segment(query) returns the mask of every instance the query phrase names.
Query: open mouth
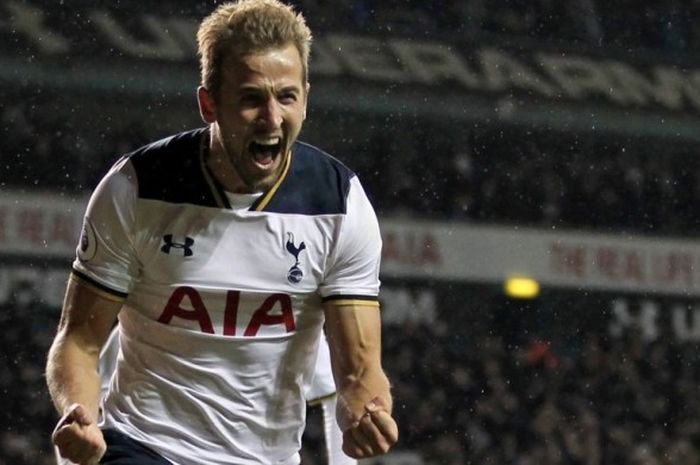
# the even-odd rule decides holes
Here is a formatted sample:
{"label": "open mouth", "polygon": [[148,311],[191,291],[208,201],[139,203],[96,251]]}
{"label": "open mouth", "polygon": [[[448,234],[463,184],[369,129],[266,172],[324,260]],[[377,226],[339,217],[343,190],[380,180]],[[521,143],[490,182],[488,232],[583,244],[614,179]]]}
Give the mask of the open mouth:
{"label": "open mouth", "polygon": [[280,136],[275,138],[265,139],[258,139],[249,143],[249,150],[255,162],[262,167],[266,167],[272,164],[280,153],[282,145]]}

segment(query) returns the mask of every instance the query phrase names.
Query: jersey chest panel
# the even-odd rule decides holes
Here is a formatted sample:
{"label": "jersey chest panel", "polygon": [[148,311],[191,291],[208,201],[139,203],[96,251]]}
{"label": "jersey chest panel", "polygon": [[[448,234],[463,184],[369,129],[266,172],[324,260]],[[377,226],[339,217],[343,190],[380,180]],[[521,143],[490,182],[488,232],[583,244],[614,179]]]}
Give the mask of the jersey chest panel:
{"label": "jersey chest panel", "polygon": [[236,211],[146,200],[141,200],[137,221],[141,233],[137,233],[136,252],[140,265],[139,276],[129,297],[132,306],[151,319],[183,328],[232,337],[279,336],[318,324],[321,310],[318,288],[322,281],[338,220],[336,216],[318,216],[271,214],[263,212]]}

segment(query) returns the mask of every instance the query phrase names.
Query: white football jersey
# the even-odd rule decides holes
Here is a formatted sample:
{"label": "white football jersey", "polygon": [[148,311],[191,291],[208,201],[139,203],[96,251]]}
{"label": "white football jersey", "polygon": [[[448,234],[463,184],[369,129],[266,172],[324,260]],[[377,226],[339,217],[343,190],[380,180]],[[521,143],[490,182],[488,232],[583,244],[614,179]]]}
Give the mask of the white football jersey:
{"label": "white football jersey", "polygon": [[[335,396],[336,390],[332,372],[328,342],[322,332],[312,381],[305,395],[308,405],[322,405],[324,440],[329,465],[356,465],[357,461],[345,455],[342,451],[342,434],[337,424],[335,408],[336,404]],[[116,370],[118,355],[120,350],[119,335],[118,329],[114,329],[110,334],[108,339],[102,349],[99,360],[99,369],[101,384],[101,399],[105,399],[108,393],[111,380]],[[57,465],[72,465],[72,462],[62,457],[56,448],[55,453]]]}
{"label": "white football jersey", "polygon": [[310,145],[296,142],[279,181],[261,196],[248,196],[248,207],[242,209],[240,196],[233,205],[206,165],[209,129],[185,132],[144,147],[120,160],[98,186],[89,202],[73,274],[110,296],[126,298],[120,315],[121,355],[104,404],[102,428],[113,428],[150,447],[175,464],[297,464],[305,413],[305,393],[311,382],[323,320],[322,301],[355,301],[378,306],[381,241],[376,216],[356,176],[338,161]]}

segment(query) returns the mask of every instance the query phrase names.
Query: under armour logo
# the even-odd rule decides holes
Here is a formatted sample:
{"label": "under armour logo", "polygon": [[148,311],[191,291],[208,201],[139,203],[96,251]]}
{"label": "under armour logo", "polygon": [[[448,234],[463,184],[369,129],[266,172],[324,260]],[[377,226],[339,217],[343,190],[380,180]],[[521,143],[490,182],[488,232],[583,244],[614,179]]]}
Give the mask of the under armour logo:
{"label": "under armour logo", "polygon": [[297,247],[294,243],[294,238],[293,234],[288,232],[287,234],[288,238],[286,245],[286,250],[295,257],[295,262],[289,270],[287,277],[291,283],[296,284],[300,282],[303,277],[303,273],[299,266],[299,255],[306,247],[303,241]]}
{"label": "under armour logo", "polygon": [[188,257],[193,255],[192,246],[194,243],[194,239],[186,236],[183,243],[173,242],[173,234],[167,234],[163,236],[163,240],[165,243],[160,250],[165,253],[169,255],[171,248],[183,249],[183,257]]}

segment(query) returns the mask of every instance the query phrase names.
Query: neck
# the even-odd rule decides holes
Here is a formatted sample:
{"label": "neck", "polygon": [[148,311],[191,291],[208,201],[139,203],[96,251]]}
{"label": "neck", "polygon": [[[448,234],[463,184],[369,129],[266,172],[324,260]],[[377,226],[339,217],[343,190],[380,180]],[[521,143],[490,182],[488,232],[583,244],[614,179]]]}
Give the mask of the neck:
{"label": "neck", "polygon": [[211,173],[219,184],[228,192],[240,194],[253,193],[256,191],[245,184],[238,175],[234,168],[226,158],[221,156],[210,155],[207,160],[207,165]]}
{"label": "neck", "polygon": [[216,137],[212,134],[210,139],[206,161],[207,166],[218,183],[228,192],[239,194],[255,193],[257,190],[251,188],[245,183],[231,163],[223,147]]}

